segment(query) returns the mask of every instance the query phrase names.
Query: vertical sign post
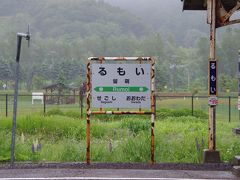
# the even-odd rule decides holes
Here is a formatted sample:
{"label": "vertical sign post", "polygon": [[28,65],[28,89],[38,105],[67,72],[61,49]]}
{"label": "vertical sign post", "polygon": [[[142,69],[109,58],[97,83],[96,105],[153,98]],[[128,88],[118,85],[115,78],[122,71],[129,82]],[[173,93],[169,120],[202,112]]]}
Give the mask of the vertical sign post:
{"label": "vertical sign post", "polygon": [[204,162],[207,163],[220,162],[220,155],[218,151],[216,151],[216,106],[218,102],[217,97],[217,71],[216,50],[215,48],[216,44],[216,10],[217,0],[208,0],[208,19],[208,23],[210,23],[210,53],[209,60],[208,81],[208,92],[209,98],[208,102],[209,106],[209,123],[208,144],[208,150],[204,150]]}
{"label": "vertical sign post", "polygon": [[11,157],[10,161],[11,163],[11,167],[15,166],[14,165],[15,159],[15,150],[16,132],[16,126],[17,108],[17,103],[18,93],[18,89],[20,70],[20,62],[21,46],[22,38],[25,38],[28,42],[28,44],[29,46],[30,38],[29,25],[28,27],[28,32],[26,33],[17,33],[17,46],[16,63],[16,71],[15,80],[14,97],[13,115],[12,128],[12,134],[11,151]]}
{"label": "vertical sign post", "polygon": [[20,61],[21,44],[22,37],[20,36],[18,36],[17,49],[16,66],[15,84],[14,93],[14,97],[13,114],[12,129],[12,133],[11,150],[11,160],[10,158],[11,167],[13,168],[15,160],[15,150],[16,132],[16,126],[17,108],[17,104],[18,92],[19,76],[19,72],[20,64],[19,59]]}
{"label": "vertical sign post", "polygon": [[4,110],[6,110],[5,114],[6,112],[6,117],[8,117],[8,94],[6,94],[6,101],[5,99],[6,103],[6,109]]}
{"label": "vertical sign post", "polygon": [[91,114],[90,105],[91,99],[90,95],[92,94],[90,94],[91,88],[90,90],[91,86],[91,71],[90,66],[91,68],[91,62],[89,61],[87,65],[87,89],[86,93],[87,97],[86,100],[87,98],[86,113],[87,111],[86,118],[87,122],[86,131],[86,160],[87,164],[90,164],[90,118]]}
{"label": "vertical sign post", "polygon": [[240,49],[238,52],[238,104],[239,116],[239,120],[240,118]]}
{"label": "vertical sign post", "polygon": [[[152,58],[144,57],[113,57],[97,58],[90,58],[87,67],[87,119],[86,142],[87,146],[86,151],[86,160],[87,164],[90,164],[90,119],[91,115],[110,114],[122,115],[123,114],[134,114],[143,115],[147,114],[151,115],[151,163],[154,164],[154,139],[155,113],[156,109],[155,100],[155,71],[154,67],[155,63]],[[119,108],[128,109],[138,109],[136,110],[130,110],[120,111]],[[103,110],[106,108],[112,108],[109,110]],[[111,110],[116,108],[116,111]]]}

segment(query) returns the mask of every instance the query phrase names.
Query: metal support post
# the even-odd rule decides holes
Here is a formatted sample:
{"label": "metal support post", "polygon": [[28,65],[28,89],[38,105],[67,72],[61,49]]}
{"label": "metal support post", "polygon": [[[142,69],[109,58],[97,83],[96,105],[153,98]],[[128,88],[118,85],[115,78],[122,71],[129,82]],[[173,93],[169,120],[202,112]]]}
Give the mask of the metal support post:
{"label": "metal support post", "polygon": [[191,104],[192,116],[194,115],[194,96],[192,96],[191,99]]}
{"label": "metal support post", "polygon": [[44,100],[43,104],[44,112],[44,116],[46,113],[46,95],[44,93]]}
{"label": "metal support post", "polygon": [[229,95],[229,122],[231,122],[231,97]]}
{"label": "metal support post", "polygon": [[14,165],[15,157],[15,144],[16,130],[16,126],[17,108],[17,103],[18,91],[19,77],[20,61],[21,47],[21,43],[23,36],[29,43],[30,39],[29,27],[28,26],[28,31],[25,35],[25,33],[17,33],[17,46],[16,63],[16,71],[15,82],[14,99],[13,113],[12,130],[12,134],[11,151],[11,167],[15,166]]}
{"label": "metal support post", "polygon": [[15,154],[14,156],[15,150],[15,144],[16,128],[16,124],[17,108],[17,104],[18,90],[19,78],[19,74],[20,62],[19,64],[20,58],[21,45],[22,37],[20,36],[18,36],[17,41],[17,47],[16,64],[16,73],[15,82],[14,99],[13,113],[12,130],[12,135],[11,152],[11,166],[13,167],[15,159]]}
{"label": "metal support post", "polygon": [[154,138],[154,132],[156,116],[156,104],[155,87],[155,62],[153,59],[152,63],[151,80],[151,95],[152,99],[151,110],[152,113],[151,118],[151,164],[154,164],[155,162],[154,151],[155,147]]}
{"label": "metal support post", "polygon": [[6,109],[5,107],[6,113],[6,117],[8,117],[8,94],[6,94],[6,107],[5,105]]}
{"label": "metal support post", "polygon": [[90,82],[91,84],[90,75],[90,61],[87,65],[87,116],[86,121],[87,119],[86,135],[86,163],[89,164],[90,164],[90,118],[91,114],[90,107]]}

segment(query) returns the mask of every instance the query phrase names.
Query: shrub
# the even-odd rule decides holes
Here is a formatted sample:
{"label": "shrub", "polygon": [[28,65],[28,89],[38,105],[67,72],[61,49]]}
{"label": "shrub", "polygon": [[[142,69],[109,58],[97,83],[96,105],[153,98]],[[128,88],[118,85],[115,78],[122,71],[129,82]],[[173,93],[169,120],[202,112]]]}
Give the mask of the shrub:
{"label": "shrub", "polygon": [[201,110],[194,110],[194,113],[193,114],[195,117],[204,119],[208,118],[208,114],[207,114]]}
{"label": "shrub", "polygon": [[167,109],[161,109],[156,111],[157,117],[161,118],[159,119],[164,119],[173,115],[172,114],[171,111],[173,110]]}
{"label": "shrub", "polygon": [[135,134],[137,134],[142,131],[145,131],[150,130],[151,125],[150,120],[143,120],[131,119],[133,120],[129,119],[125,119],[127,120],[122,120],[121,124],[121,128],[127,128],[132,132]]}
{"label": "shrub", "polygon": [[46,114],[47,116],[58,115],[64,115],[64,114],[60,109],[57,108],[49,110]]}
{"label": "shrub", "polygon": [[11,140],[10,142],[11,138],[11,133],[7,132],[9,131],[2,131],[4,130],[0,131],[0,162],[5,162],[10,160],[10,150]]}
{"label": "shrub", "polygon": [[206,119],[201,119],[196,117],[188,116],[182,116],[178,117],[169,117],[163,120],[168,121],[176,121],[184,123],[185,122],[197,122],[198,121],[202,122]]}
{"label": "shrub", "polygon": [[[174,110],[168,109],[159,109],[161,110],[157,110],[157,117],[160,119],[164,119],[168,117],[177,117],[188,116],[192,116],[192,111],[188,109],[178,109]],[[194,110],[193,115],[194,117],[204,119],[208,117],[208,115],[201,110]]]}
{"label": "shrub", "polygon": [[74,111],[68,111],[64,113],[65,116],[70,117],[75,119],[79,119],[80,117],[80,112]]}

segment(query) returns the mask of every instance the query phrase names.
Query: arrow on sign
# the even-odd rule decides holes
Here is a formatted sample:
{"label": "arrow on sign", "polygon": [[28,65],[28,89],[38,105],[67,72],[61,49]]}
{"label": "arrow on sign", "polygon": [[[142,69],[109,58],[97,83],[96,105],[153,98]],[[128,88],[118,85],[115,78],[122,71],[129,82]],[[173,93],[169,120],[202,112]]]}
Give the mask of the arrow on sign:
{"label": "arrow on sign", "polygon": [[107,86],[103,87],[97,87],[93,89],[97,92],[147,92],[149,89],[146,87],[139,87],[135,86],[127,87],[116,87]]}

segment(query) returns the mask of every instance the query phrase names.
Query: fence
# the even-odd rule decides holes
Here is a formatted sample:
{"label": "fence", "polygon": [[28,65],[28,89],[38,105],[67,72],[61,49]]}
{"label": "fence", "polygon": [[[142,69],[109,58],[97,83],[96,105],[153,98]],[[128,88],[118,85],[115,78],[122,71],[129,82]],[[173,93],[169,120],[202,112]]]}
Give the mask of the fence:
{"label": "fence", "polygon": [[[18,115],[33,113],[38,112],[47,113],[49,110],[58,108],[63,111],[79,111],[80,117],[83,117],[84,108],[85,100],[85,96],[77,95],[44,95],[44,99],[43,103],[39,100],[35,100],[32,105],[32,95],[18,95]],[[187,109],[191,110],[193,116],[195,110],[203,110],[204,112],[208,112],[208,96],[156,96],[156,101],[157,109],[165,108],[174,109]],[[230,122],[239,120],[239,112],[237,106],[237,97],[228,96],[230,97],[218,97],[219,102],[217,108],[217,119],[222,119]],[[13,94],[0,94],[0,117],[11,117],[13,112]]]}
{"label": "fence", "polygon": [[[201,110],[207,113],[208,113],[208,96],[157,96],[157,108],[181,109],[190,109],[193,116],[195,110]],[[238,99],[237,97],[229,96],[219,96],[218,99],[217,111],[216,116],[217,114],[217,119],[220,119],[225,120],[230,122],[233,121],[239,121],[240,114],[238,109],[237,107]]]}
{"label": "fence", "polygon": [[[44,95],[43,98],[43,103],[40,99],[32,101],[32,95],[19,95],[18,98],[18,106],[17,111],[18,115],[33,113],[43,113],[44,115],[48,111],[52,109],[60,109],[63,111],[77,110],[80,111],[81,118],[83,115],[83,108],[84,96],[78,95]],[[0,118],[5,116],[6,117],[12,116],[13,110],[13,103],[14,95],[12,94],[0,94]]]}

